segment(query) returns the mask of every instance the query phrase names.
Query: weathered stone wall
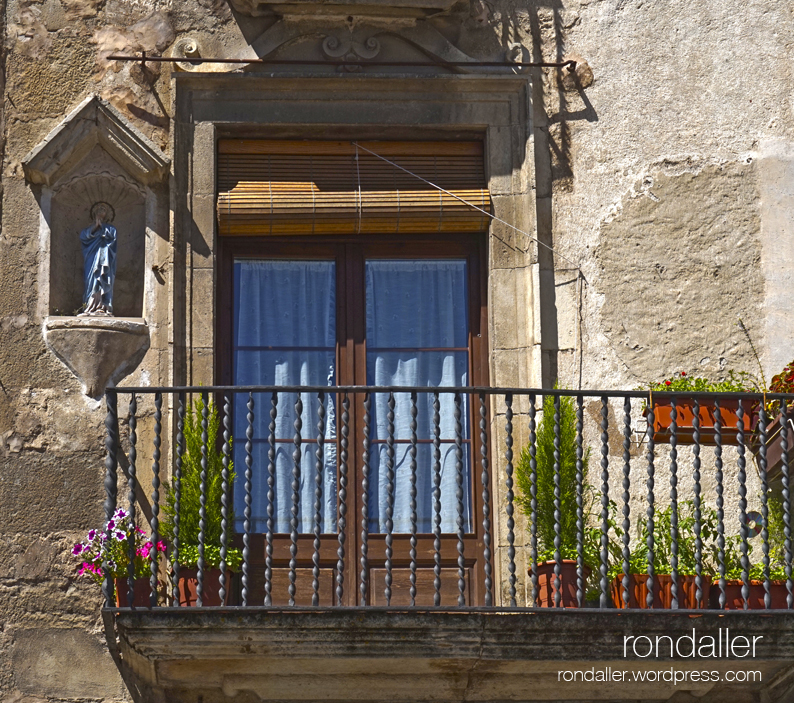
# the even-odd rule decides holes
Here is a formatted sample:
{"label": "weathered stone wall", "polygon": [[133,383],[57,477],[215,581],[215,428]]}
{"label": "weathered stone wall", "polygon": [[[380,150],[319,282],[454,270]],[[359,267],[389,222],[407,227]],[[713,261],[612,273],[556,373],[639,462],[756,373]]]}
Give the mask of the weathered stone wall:
{"label": "weathered stone wall", "polygon": [[[476,2],[437,22],[448,40],[475,58],[501,60],[510,42],[524,43],[527,58],[553,60],[573,55],[586,60],[574,79],[554,69],[533,70],[532,182],[515,221],[582,267],[583,282],[571,264],[542,250],[533,259],[532,284],[516,289],[526,300],[501,300],[491,339],[511,339],[512,314],[522,339],[494,347],[494,377],[587,388],[631,387],[681,371],[720,378],[728,369],[755,372],[757,364],[737,321],[743,319],[759,351],[767,378],[790,359],[794,332],[788,316],[794,267],[794,80],[790,61],[794,16],[787,3],[765,0],[562,1]],[[78,381],[46,348],[42,335],[43,318],[51,311],[42,299],[45,246],[38,189],[25,182],[21,160],[87,95],[98,92],[171,157],[174,99],[169,65],[113,62],[106,57],[117,52],[169,53],[185,37],[197,38],[204,55],[236,56],[274,20],[233,14],[224,0],[11,0],[4,6],[2,216],[0,239],[0,700],[32,703],[43,700],[122,700],[126,694],[102,641],[97,588],[76,578],[68,546],[101,521],[103,407],[82,395]],[[156,384],[184,378],[186,331],[176,312],[185,304],[173,266],[167,187],[161,186],[147,219],[143,313],[151,329],[151,349],[129,382]],[[170,194],[172,212],[193,188],[192,174],[178,173]],[[384,57],[418,59],[425,54],[384,39]],[[510,277],[511,254],[494,252],[494,282]],[[505,563],[505,516],[497,511],[498,562]],[[211,363],[199,364],[197,350],[191,382],[210,381]],[[522,545],[517,556],[522,590],[527,556]],[[589,435],[595,443],[596,408],[588,408]],[[518,517],[518,544],[525,545],[526,527]],[[514,258],[525,260],[513,234],[502,233],[518,250]],[[146,442],[152,437],[148,419],[139,431]],[[306,68],[305,72],[336,73],[330,68]],[[524,419],[517,436],[526,442]]]}

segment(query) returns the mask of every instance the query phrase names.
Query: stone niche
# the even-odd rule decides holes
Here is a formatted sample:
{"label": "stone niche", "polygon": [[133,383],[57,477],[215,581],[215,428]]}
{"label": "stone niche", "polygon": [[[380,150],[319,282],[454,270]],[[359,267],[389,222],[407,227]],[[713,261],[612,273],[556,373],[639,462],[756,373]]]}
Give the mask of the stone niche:
{"label": "stone niche", "polygon": [[79,237],[80,231],[91,224],[90,211],[93,204],[100,201],[109,203],[113,207],[115,215],[112,224],[117,230],[117,268],[113,296],[113,313],[118,318],[141,318],[143,307],[145,247],[145,189],[125,173],[103,148],[96,144],[73,175],[57,184],[53,191],[51,203],[50,240],[49,315],[74,315],[81,306],[84,286],[83,271],[83,259]]}
{"label": "stone niche", "polygon": [[[149,332],[144,305],[147,263],[151,266],[147,235],[152,229],[147,217],[156,211],[156,197],[153,188],[167,176],[169,159],[108,103],[97,96],[91,96],[78,105],[23,161],[26,176],[41,208],[42,257],[39,280],[39,308],[44,319],[43,334],[48,347],[80,381],[87,396],[97,397],[137,367],[149,346]],[[113,317],[77,317],[82,304],[84,285],[80,231],[91,225],[91,208],[97,202],[108,203],[112,210],[110,223],[117,229],[116,275],[113,291]]]}

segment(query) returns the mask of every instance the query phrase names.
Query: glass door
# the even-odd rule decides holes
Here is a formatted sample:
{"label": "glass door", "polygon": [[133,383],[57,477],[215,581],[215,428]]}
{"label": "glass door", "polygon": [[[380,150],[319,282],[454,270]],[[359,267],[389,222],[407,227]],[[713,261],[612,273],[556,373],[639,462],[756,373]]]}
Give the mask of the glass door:
{"label": "glass door", "polygon": [[[481,501],[480,450],[472,442],[474,423],[467,395],[434,394],[432,389],[482,384],[483,287],[479,277],[480,248],[474,238],[429,244],[417,237],[396,243],[362,236],[340,243],[224,240],[223,261],[228,298],[227,348],[221,365],[226,382],[235,385],[321,386],[354,385],[371,387],[368,419],[364,407],[364,393],[350,394],[348,467],[345,505],[344,572],[338,580],[340,506],[339,448],[341,397],[329,394],[280,392],[274,407],[270,394],[237,394],[234,409],[234,504],[236,533],[243,533],[248,514],[252,565],[247,602],[263,603],[266,593],[266,566],[269,562],[269,591],[271,604],[312,604],[316,568],[319,564],[319,605],[333,605],[340,584],[348,606],[360,603],[362,578],[368,604],[390,605],[410,605],[413,579],[416,605],[433,605],[438,591],[443,606],[458,603],[459,559],[463,555],[466,604],[477,603],[482,575]],[[417,387],[414,393],[377,390],[396,386]],[[298,471],[295,466],[296,434],[300,434]],[[368,466],[364,461],[365,437],[369,443]],[[245,433],[252,415],[253,439]],[[314,561],[316,544],[320,544],[318,565]],[[366,551],[367,569],[359,560]]]}

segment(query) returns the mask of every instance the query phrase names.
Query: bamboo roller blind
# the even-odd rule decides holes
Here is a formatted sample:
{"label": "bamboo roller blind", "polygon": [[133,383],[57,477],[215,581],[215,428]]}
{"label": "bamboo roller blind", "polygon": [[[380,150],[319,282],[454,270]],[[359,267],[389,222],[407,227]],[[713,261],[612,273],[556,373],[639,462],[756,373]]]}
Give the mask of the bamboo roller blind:
{"label": "bamboo roller blind", "polygon": [[[385,233],[412,233],[486,231],[489,218],[468,205],[359,149],[349,142],[315,141],[280,141],[225,139],[218,142],[218,210],[220,236]],[[361,142],[362,145],[488,212],[491,208],[483,166],[483,148],[480,142]]]}

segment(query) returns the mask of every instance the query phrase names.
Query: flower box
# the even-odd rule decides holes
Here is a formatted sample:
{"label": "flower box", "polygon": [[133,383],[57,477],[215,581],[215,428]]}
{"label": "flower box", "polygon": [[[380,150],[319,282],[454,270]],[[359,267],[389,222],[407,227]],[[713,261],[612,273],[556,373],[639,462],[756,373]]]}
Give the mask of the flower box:
{"label": "flower box", "polygon": [[[560,607],[571,608],[578,607],[577,589],[578,585],[577,566],[577,560],[562,560],[559,580],[560,584]],[[555,597],[557,590],[555,586],[555,561],[547,561],[537,565],[538,587],[538,594],[536,607],[555,607]],[[591,569],[584,564],[582,572],[583,580],[582,589],[586,592],[586,582],[591,573]],[[532,573],[531,567],[529,571],[530,577]]]}
{"label": "flower box", "polygon": [[[653,422],[650,428],[655,442],[667,444],[672,436],[672,402],[670,398],[653,398]],[[676,433],[677,443],[683,445],[694,445],[694,420],[695,416],[694,401],[691,397],[676,398]],[[740,426],[738,415],[739,400],[719,400],[719,418],[721,422],[721,442],[723,446],[738,446],[737,433]],[[715,425],[717,414],[713,400],[702,400],[698,409],[700,444],[714,446],[716,434]],[[741,424],[744,429],[746,445],[751,445],[754,408],[749,401],[745,401],[743,407],[744,412]],[[647,408],[643,415],[648,416]]]}
{"label": "flower box", "polygon": [[[728,580],[725,586],[725,604],[724,609],[731,610],[744,610],[744,599],[742,595],[742,580]],[[765,610],[765,589],[762,581],[752,580],[749,584],[748,609],[753,610]],[[787,598],[788,592],[785,581],[771,581],[770,586],[771,605],[769,609],[787,609]],[[718,583],[714,583],[710,589],[710,607],[719,609],[719,602],[721,591]]]}
{"label": "flower box", "polygon": [[[629,582],[628,586],[629,600],[628,604],[624,601],[623,594],[622,574],[612,581],[610,589],[613,603],[617,609],[633,608],[648,609],[647,603],[648,589],[647,584],[648,574],[628,574]],[[706,575],[701,577],[701,598],[699,604],[697,598],[696,576],[692,575],[678,575],[678,609],[705,609],[709,601],[711,581],[711,577]],[[673,581],[671,575],[658,574],[654,576],[654,588],[653,609],[672,609],[672,587]]]}

